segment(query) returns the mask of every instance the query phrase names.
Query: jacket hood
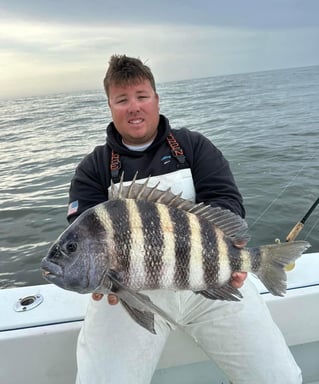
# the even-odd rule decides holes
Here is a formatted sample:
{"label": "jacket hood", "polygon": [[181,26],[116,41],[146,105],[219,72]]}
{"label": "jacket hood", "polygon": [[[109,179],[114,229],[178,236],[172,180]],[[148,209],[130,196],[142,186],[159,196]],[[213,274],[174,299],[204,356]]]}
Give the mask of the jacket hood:
{"label": "jacket hood", "polygon": [[112,122],[107,126],[106,131],[106,141],[107,145],[117,153],[121,155],[130,154],[130,156],[139,157],[143,152],[147,152],[162,144],[165,140],[170,130],[169,120],[164,116],[160,114],[160,118],[158,128],[157,136],[153,142],[145,151],[141,152],[136,151],[132,151],[125,146],[122,142],[122,136],[118,132],[115,127],[114,123]]}

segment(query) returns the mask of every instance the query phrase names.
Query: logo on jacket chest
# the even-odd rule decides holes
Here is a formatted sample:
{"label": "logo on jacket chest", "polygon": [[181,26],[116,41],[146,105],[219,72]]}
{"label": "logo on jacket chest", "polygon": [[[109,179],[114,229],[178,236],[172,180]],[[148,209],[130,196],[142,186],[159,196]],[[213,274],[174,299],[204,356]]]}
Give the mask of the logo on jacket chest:
{"label": "logo on jacket chest", "polygon": [[162,157],[161,160],[162,164],[165,165],[170,163],[172,158],[172,156],[170,155],[166,155]]}

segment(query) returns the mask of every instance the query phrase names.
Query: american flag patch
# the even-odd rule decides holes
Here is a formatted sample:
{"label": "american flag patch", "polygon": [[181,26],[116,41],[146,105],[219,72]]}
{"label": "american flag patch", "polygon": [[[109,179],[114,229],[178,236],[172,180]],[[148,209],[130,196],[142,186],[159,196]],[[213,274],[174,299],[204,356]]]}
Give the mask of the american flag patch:
{"label": "american flag patch", "polygon": [[73,214],[77,212],[78,211],[79,203],[78,205],[78,200],[77,200],[75,201],[74,201],[69,204],[68,211],[67,216],[68,214],[68,216]]}

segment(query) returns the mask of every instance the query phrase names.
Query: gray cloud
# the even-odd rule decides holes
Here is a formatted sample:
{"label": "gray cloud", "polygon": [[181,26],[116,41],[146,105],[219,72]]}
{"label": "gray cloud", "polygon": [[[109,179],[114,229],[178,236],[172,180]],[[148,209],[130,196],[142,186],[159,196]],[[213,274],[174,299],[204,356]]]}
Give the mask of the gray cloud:
{"label": "gray cloud", "polygon": [[152,23],[177,25],[182,24],[234,27],[261,28],[285,28],[318,26],[319,2],[315,0],[163,0],[159,1],[141,0],[124,0],[120,1],[108,0],[71,0],[65,1],[58,0],[54,1],[48,0],[17,0],[13,1],[1,0],[0,4],[3,14],[37,20],[67,23],[81,23],[107,26],[109,24],[148,24]]}
{"label": "gray cloud", "polygon": [[122,1],[94,0],[90,2],[79,0],[58,1],[44,0],[12,1],[0,0],[0,76],[2,95],[20,95],[24,92],[40,93],[99,88],[109,56],[114,53],[124,53],[147,60],[159,82],[280,68],[314,65],[319,64],[319,53],[317,47],[319,39],[319,28],[317,20],[319,1],[313,0],[178,0],[164,0],[154,3],[149,0]]}

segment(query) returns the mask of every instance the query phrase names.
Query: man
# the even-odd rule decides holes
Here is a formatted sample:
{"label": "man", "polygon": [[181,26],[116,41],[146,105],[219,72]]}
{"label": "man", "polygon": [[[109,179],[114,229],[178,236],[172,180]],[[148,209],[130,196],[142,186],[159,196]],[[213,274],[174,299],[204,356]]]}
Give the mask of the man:
{"label": "man", "polygon": [[[245,213],[242,200],[227,162],[219,150],[201,134],[183,129],[171,129],[168,120],[159,113],[159,100],[153,76],[149,68],[138,59],[113,55],[104,80],[104,85],[113,121],[107,126],[107,144],[95,148],[78,166],[70,188],[70,208],[68,219],[70,223],[86,209],[108,199],[108,191],[111,181],[118,182],[120,174],[124,172],[125,181],[130,181],[138,170],[139,180],[151,176],[151,183],[160,180],[162,187],[171,186],[174,192],[183,192],[183,197],[230,210],[243,217]],[[244,282],[246,274],[237,272],[232,275],[232,287],[240,288],[244,297],[240,302],[228,302],[208,299],[189,291],[174,292],[158,291],[146,292],[153,302],[169,314],[203,349],[224,371],[233,383],[257,384],[296,384],[302,382],[300,371],[258,292],[249,281]],[[89,305],[85,321],[79,336],[77,353],[78,365],[77,384],[145,384],[150,382],[170,331],[166,323],[160,319],[156,319],[157,335],[153,335],[133,321],[120,305],[108,306],[100,295],[94,294]],[[118,304],[117,296],[112,294],[107,297],[110,304]]]}

